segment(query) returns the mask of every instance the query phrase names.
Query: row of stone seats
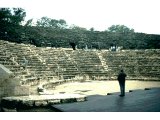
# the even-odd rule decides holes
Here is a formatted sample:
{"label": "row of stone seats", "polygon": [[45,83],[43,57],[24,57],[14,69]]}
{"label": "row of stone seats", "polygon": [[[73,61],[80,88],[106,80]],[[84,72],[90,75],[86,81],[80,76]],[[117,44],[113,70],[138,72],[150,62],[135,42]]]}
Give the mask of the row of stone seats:
{"label": "row of stone seats", "polygon": [[51,69],[55,71],[58,76],[61,75],[63,76],[63,79],[67,79],[71,78],[70,79],[74,77],[78,74],[79,74],[79,72],[75,65],[72,62],[65,53],[63,49],[46,49],[44,50],[43,48],[43,52],[40,53],[40,54],[44,60],[47,66]]}
{"label": "row of stone seats", "polygon": [[78,67],[81,72],[81,74],[88,74],[92,79],[92,76],[101,75],[107,74],[101,71],[104,71],[104,69],[99,58],[96,53],[96,52],[91,51],[77,50],[79,51],[72,52],[71,51],[70,56],[75,62],[76,64],[77,62]]}
{"label": "row of stone seats", "polygon": [[[156,50],[156,53],[155,50],[141,50],[135,51],[133,50],[129,51],[125,50],[127,51],[117,52],[107,52],[103,53],[103,57],[105,58],[107,63],[108,63],[108,67],[112,70],[111,72],[114,76],[114,73],[118,73],[118,72],[120,68],[124,68],[129,77],[132,78],[132,76],[136,76],[138,77],[142,76],[145,77],[145,76],[149,78],[150,80],[153,75],[155,79],[155,77],[159,78],[160,77],[158,73],[159,71],[160,63],[160,59],[157,53],[158,53],[159,50]],[[116,74],[115,75],[116,77]]]}
{"label": "row of stone seats", "polygon": [[[40,67],[38,66],[41,66],[41,62],[39,62],[39,61],[35,55],[36,54],[32,52],[31,48],[25,45],[22,45],[9,43],[4,45],[4,50],[2,46],[1,46],[3,50],[9,54],[13,56],[13,55],[17,55],[13,57],[17,58],[15,60],[18,64],[21,67],[19,68],[24,67],[20,64],[23,63],[23,57],[25,57],[29,62],[26,69],[29,70],[27,71],[33,75],[29,77],[25,77],[28,76],[20,73],[25,70],[20,71],[22,69],[19,69],[19,71],[16,71],[11,68],[17,68],[15,67],[17,66],[12,66],[10,67],[9,64],[6,64],[6,67],[10,68],[10,70],[16,74],[18,75],[22,75],[19,77],[23,78],[23,83],[28,84],[32,83],[31,84],[33,85],[34,84],[36,85],[38,83],[35,83],[40,76],[45,76],[44,72],[43,72],[44,70],[46,74],[46,67],[43,65],[41,68],[43,69],[39,69]],[[38,75],[37,73],[38,69],[40,71]],[[35,69],[30,68],[31,66],[35,68]],[[7,59],[5,57],[5,59],[3,61]],[[50,77],[48,78],[51,78],[51,74]],[[12,62],[11,62],[12,64],[14,63]],[[2,40],[1,42],[3,43]],[[3,62],[2,64],[4,64]],[[52,72],[53,74],[53,71]],[[48,72],[47,73],[48,75]]]}
{"label": "row of stone seats", "polygon": [[[160,75],[159,76],[160,59],[158,54],[160,51],[158,50],[124,50],[116,52],[102,50],[98,52],[101,53],[103,58],[105,59],[105,63],[108,68],[108,71],[105,71],[104,67],[102,64],[102,60],[100,59],[98,54],[96,54],[96,51],[90,51],[78,50],[74,51],[69,49],[65,49],[59,48],[60,49],[44,48],[38,48],[34,46],[25,45],[21,44],[14,44],[7,42],[7,43],[0,41],[5,44],[5,49],[1,44],[2,51],[8,51],[6,52],[10,55],[5,54],[1,54],[1,56],[4,56],[0,62],[2,62],[2,64],[10,65],[8,64],[11,63],[11,68],[14,68],[15,63],[13,63],[13,61],[9,62],[9,58],[10,56],[17,57],[15,60],[21,68],[22,67],[20,63],[23,62],[23,56],[25,56],[28,61],[28,65],[26,69],[27,69],[30,74],[32,74],[32,77],[35,77],[35,80],[30,79],[26,77],[26,79],[30,82],[35,81],[40,78],[44,80],[47,79],[54,78],[54,76],[62,77],[62,79],[73,79],[75,76],[87,74],[88,75],[92,78],[97,77],[97,78],[101,78],[101,77],[105,79],[105,77],[111,76],[114,78],[116,78],[120,68],[123,67],[129,77],[129,78],[133,78],[137,76],[138,74],[138,77],[145,77],[145,74],[149,79],[152,75],[153,76],[158,78]],[[20,72],[24,71],[20,69],[16,71],[18,72]],[[140,69],[142,68],[143,70]]]}

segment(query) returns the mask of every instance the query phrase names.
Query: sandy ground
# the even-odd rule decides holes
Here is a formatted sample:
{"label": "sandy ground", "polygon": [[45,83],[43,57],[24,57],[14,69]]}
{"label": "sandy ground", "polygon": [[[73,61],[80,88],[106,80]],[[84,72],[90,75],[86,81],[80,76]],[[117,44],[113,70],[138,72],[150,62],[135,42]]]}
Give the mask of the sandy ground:
{"label": "sandy ground", "polygon": [[[108,93],[115,92],[119,92],[120,90],[118,81],[90,81],[86,82],[76,82],[63,84],[58,86],[53,90],[52,89],[46,90],[55,94],[75,94],[92,95],[98,94],[101,95],[106,95]],[[142,89],[147,88],[160,87],[160,82],[142,81],[126,81],[126,92],[130,91],[128,90]]]}

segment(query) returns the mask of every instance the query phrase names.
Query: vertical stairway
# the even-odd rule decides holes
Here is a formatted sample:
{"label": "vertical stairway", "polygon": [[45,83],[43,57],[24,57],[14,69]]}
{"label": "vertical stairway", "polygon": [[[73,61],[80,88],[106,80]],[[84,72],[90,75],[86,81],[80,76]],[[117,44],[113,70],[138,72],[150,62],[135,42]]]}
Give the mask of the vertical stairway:
{"label": "vertical stairway", "polygon": [[104,67],[104,71],[108,71],[108,69],[109,71],[108,66],[106,62],[105,57],[104,59],[102,53],[98,51],[97,54],[100,60],[103,67]]}

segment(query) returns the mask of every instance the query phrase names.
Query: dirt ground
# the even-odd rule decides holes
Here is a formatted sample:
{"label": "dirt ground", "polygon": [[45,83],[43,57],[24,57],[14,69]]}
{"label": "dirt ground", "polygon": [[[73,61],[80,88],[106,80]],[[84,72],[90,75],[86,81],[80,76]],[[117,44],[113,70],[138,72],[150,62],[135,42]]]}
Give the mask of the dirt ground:
{"label": "dirt ground", "polygon": [[[94,95],[96,94],[101,95],[106,95],[107,93],[118,92],[120,91],[119,85],[118,81],[89,81],[85,82],[79,82],[67,83],[57,86],[54,90],[52,89],[46,90],[54,94],[66,94],[70,93],[75,94]],[[126,81],[126,90],[124,91],[128,92],[129,90],[142,89],[147,88],[160,87],[160,82],[148,81]]]}

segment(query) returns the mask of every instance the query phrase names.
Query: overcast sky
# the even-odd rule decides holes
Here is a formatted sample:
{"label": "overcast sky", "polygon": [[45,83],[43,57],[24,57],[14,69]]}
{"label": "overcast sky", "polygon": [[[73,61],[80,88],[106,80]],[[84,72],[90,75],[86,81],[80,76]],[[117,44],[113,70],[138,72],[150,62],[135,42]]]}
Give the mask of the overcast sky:
{"label": "overcast sky", "polygon": [[140,32],[152,34],[160,34],[160,16],[159,12],[160,12],[159,2],[160,0],[0,0],[0,7],[19,7],[24,8],[27,14],[26,19],[32,19],[30,18],[38,19],[44,16],[55,19],[64,19],[69,25],[74,24],[78,26],[87,28],[88,29],[94,26],[95,30],[98,30],[102,31],[105,30],[112,25],[121,24],[121,25],[125,25],[130,28],[134,28],[135,32]]}

